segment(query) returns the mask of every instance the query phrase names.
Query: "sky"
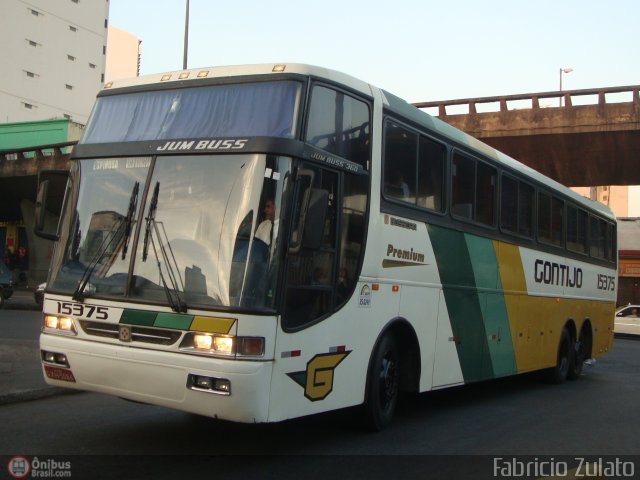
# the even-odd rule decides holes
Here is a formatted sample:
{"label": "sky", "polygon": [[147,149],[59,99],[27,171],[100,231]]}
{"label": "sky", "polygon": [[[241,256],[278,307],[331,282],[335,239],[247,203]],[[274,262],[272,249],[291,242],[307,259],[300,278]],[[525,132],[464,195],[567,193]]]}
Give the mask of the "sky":
{"label": "sky", "polygon": [[[573,68],[572,73],[562,75],[563,89],[580,89],[640,84],[640,62],[638,58],[637,23],[640,13],[640,2],[636,0],[396,0],[389,2],[374,0],[323,0],[312,2],[285,0],[238,0],[234,1],[190,0],[188,68],[259,63],[306,63],[342,71],[413,102],[552,91],[559,90],[560,68]],[[110,25],[129,32],[141,40],[141,75],[182,69],[185,8],[186,0],[110,0]]]}

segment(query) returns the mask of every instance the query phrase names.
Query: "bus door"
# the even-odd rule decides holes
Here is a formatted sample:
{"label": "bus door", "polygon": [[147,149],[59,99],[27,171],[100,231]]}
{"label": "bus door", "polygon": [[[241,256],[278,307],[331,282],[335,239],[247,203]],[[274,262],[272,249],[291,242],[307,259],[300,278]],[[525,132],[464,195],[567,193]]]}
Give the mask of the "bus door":
{"label": "bus door", "polygon": [[353,387],[352,378],[357,377],[354,365],[348,357],[353,349],[355,323],[353,301],[353,293],[358,276],[361,253],[363,248],[366,202],[366,177],[360,177],[306,163],[298,169],[292,212],[292,222],[285,270],[281,328],[277,341],[271,395],[270,418],[276,420],[338,408],[354,400],[362,390]]}

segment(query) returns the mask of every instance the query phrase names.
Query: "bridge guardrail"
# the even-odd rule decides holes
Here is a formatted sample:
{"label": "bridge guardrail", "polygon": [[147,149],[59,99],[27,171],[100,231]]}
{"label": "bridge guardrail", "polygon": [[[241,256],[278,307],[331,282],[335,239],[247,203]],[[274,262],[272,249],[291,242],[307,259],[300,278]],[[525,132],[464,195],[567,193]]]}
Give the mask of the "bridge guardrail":
{"label": "bridge guardrail", "polygon": [[[25,156],[25,153],[34,152],[34,156],[37,161],[52,156],[55,160],[69,154],[62,153],[62,149],[66,147],[71,147],[78,143],[75,140],[70,142],[66,142],[46,145],[42,145],[19,148],[20,149],[8,149],[0,150],[0,163],[4,161],[10,161],[23,160],[29,158]],[[46,151],[51,151],[51,153],[47,153]]]}
{"label": "bridge guardrail", "polygon": [[509,111],[507,102],[516,101],[531,101],[531,109],[541,109],[539,99],[564,99],[564,106],[554,107],[557,108],[570,108],[573,106],[572,97],[598,95],[598,100],[597,105],[603,106],[607,103],[606,98],[606,94],[625,93],[632,92],[632,103],[635,105],[640,105],[640,85],[627,86],[556,91],[499,96],[484,97],[413,103],[414,106],[421,109],[426,108],[438,108],[438,116],[444,116],[448,115],[445,107],[452,106],[468,105],[468,114],[474,114],[478,113],[476,107],[479,104],[499,103],[499,111]]}

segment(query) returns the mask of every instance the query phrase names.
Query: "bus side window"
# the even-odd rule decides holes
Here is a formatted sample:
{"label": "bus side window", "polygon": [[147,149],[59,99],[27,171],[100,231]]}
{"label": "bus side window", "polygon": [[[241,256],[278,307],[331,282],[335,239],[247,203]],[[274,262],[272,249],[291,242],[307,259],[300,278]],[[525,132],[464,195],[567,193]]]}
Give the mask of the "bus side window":
{"label": "bus side window", "polygon": [[[335,262],[337,250],[337,224],[338,174],[306,164],[305,168],[314,170],[313,187],[328,192],[328,205],[321,243],[318,248],[305,248],[304,243],[299,249],[291,250],[287,264],[286,281],[286,297],[283,317],[285,324],[288,328],[295,328],[303,326],[331,312],[333,304],[333,293],[335,281]],[[304,196],[302,190],[305,185],[300,184],[294,212],[299,211]],[[302,231],[297,233],[295,226],[292,235],[303,235]]]}
{"label": "bus side window", "polygon": [[385,126],[384,174],[384,193],[386,197],[414,204],[416,203],[417,145],[417,135],[411,132],[392,121],[388,121]]}
{"label": "bus side window", "polygon": [[431,140],[421,136],[419,144],[418,169],[418,186],[417,205],[421,207],[441,212],[443,209],[443,204],[442,200],[444,188],[444,178],[446,155],[446,150],[444,146]]}
{"label": "bus side window", "polygon": [[452,170],[451,213],[456,217],[471,220],[473,219],[475,183],[475,161],[459,154],[455,153],[452,162]]}
{"label": "bus side window", "polygon": [[366,103],[347,94],[321,85],[315,85],[312,90],[309,114],[309,119],[305,138],[307,142],[317,147],[362,165],[366,170],[370,156],[370,116],[369,107]]}

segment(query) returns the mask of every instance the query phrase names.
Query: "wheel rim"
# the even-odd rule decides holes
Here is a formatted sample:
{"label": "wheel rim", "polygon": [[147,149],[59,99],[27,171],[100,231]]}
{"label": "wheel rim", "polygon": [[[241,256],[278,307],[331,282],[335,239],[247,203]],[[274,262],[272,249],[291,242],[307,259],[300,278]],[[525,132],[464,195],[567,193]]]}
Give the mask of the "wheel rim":
{"label": "wheel rim", "polygon": [[380,405],[383,410],[387,410],[394,402],[397,392],[398,385],[397,370],[397,363],[393,352],[387,351],[382,360],[380,375],[380,384],[379,389]]}

